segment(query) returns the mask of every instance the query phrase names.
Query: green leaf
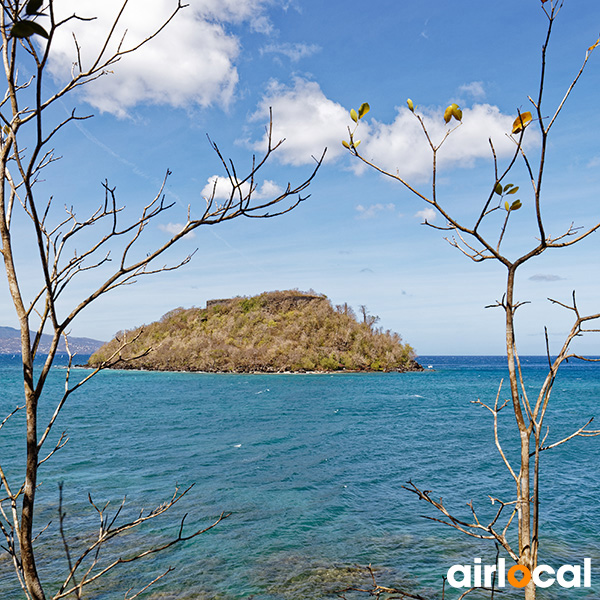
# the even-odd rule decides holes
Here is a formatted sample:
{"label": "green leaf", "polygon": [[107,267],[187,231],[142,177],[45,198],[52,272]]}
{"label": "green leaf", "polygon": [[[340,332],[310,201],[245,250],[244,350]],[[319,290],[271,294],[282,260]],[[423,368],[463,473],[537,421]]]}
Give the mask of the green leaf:
{"label": "green leaf", "polygon": [[354,148],[356,148],[360,145],[361,141],[362,140],[359,140],[353,143]]}
{"label": "green leaf", "polygon": [[514,187],[514,184],[510,184],[510,183],[504,186],[504,192],[506,193],[510,188]]}
{"label": "green leaf", "polygon": [[510,207],[510,210],[517,210],[521,208],[522,204],[520,200],[515,200]]}
{"label": "green leaf", "polygon": [[502,195],[503,189],[502,184],[499,182],[498,181],[494,189],[494,192],[499,195]]}
{"label": "green leaf", "polygon": [[408,100],[407,98],[407,104],[410,111],[414,113],[414,105],[413,101],[409,98]]}
{"label": "green leaf", "polygon": [[350,114],[352,120],[356,123],[358,123],[358,115],[355,109],[351,109]]}
{"label": "green leaf", "polygon": [[362,103],[359,109],[358,114],[358,118],[361,119],[370,111],[370,105],[367,103]]}
{"label": "green leaf", "polygon": [[342,144],[345,148],[350,149],[350,145],[347,141],[343,140],[342,143]]}
{"label": "green leaf", "polygon": [[43,27],[34,21],[22,20],[14,24],[11,30],[11,36],[17,38],[28,38],[35,33],[47,39],[48,39],[49,35]]}
{"label": "green leaf", "polygon": [[506,193],[508,194],[515,194],[519,189],[519,187],[517,185],[516,187],[512,187],[512,189],[509,189],[511,190]]}
{"label": "green leaf", "polygon": [[26,9],[26,14],[30,15],[34,15],[37,14],[43,3],[43,0],[30,0],[27,2]]}

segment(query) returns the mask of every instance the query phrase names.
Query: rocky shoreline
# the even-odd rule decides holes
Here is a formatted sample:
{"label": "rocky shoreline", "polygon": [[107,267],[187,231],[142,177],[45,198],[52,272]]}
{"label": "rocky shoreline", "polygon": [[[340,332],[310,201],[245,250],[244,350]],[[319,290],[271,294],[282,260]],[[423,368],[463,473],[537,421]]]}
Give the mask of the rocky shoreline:
{"label": "rocky shoreline", "polygon": [[[187,369],[149,368],[136,366],[126,361],[120,361],[102,369],[104,370],[116,370],[148,372],[188,373],[209,374],[280,374],[284,375],[307,374],[342,374],[365,373],[397,373],[420,372],[431,370],[424,368],[421,364],[413,359],[408,367],[386,370],[362,369],[343,369],[345,368],[327,370],[323,369],[319,370],[277,370],[267,367],[263,369],[227,370],[201,370]],[[96,367],[98,365],[80,364],[74,367],[88,369]]]}

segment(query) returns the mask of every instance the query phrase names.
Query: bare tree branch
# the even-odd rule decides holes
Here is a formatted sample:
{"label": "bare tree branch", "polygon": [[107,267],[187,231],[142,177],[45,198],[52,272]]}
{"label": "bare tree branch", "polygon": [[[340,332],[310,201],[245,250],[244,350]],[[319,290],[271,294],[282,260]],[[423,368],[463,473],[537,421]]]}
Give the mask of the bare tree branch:
{"label": "bare tree branch", "polygon": [[[73,561],[67,577],[57,593],[53,596],[53,600],[66,597],[75,593],[80,594],[84,587],[94,582],[107,573],[120,565],[134,562],[152,554],[161,552],[177,544],[194,538],[208,531],[228,517],[231,513],[223,513],[209,526],[195,530],[188,534],[184,534],[184,524],[187,514],[181,519],[178,532],[170,541],[137,552],[127,557],[120,557],[94,572],[98,560],[100,548],[119,535],[163,514],[180,501],[189,491],[193,485],[180,492],[177,486],[171,499],[148,512],[141,511],[138,517],[120,525],[115,524],[125,504],[124,498],[112,517],[106,514],[109,505],[108,501],[103,507],[99,507],[95,504],[90,495],[89,502],[97,512],[100,519],[100,528],[97,539],[86,548],[77,559]],[[85,572],[79,583],[75,583],[75,576],[88,557],[91,557],[91,564]]]}

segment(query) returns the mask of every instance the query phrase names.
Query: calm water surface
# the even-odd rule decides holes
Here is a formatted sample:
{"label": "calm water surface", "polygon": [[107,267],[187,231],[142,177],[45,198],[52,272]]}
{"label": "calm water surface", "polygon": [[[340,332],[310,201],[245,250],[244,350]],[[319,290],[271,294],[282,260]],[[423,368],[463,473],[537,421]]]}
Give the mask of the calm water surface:
{"label": "calm water surface", "polygon": [[[178,519],[187,512],[187,528],[208,524],[223,510],[233,514],[217,528],[166,553],[126,567],[104,587],[88,595],[97,600],[122,599],[129,586],[140,587],[171,565],[177,569],[143,598],[291,599],[336,597],[330,592],[365,582],[355,566],[373,564],[383,585],[400,585],[431,598],[439,597],[441,578],[454,563],[472,563],[474,556],[493,564],[496,548],[421,517],[438,515],[401,487],[410,479],[439,496],[463,518],[470,517],[466,503],[472,498],[484,521],[495,514],[487,495],[510,500],[511,482],[494,446],[491,414],[472,400],[493,403],[505,367],[498,357],[420,357],[436,371],[404,374],[228,375],[112,371],[101,373],[72,398],[57,424],[53,440],[66,430],[70,443],[42,467],[37,528],[53,522],[39,540],[43,550],[40,568],[46,580],[57,581],[67,568],[57,534],[58,482],[64,481],[68,532],[74,548],[88,541],[98,525],[86,497],[89,491],[97,503],[117,506],[124,494],[131,509],[156,505],[171,495],[175,485],[197,484],[185,499],[162,519],[124,537],[113,550],[121,555],[176,533]],[[569,590],[569,598],[597,598],[600,584],[598,537],[600,530],[600,438],[577,439],[543,455],[542,511],[544,521],[541,562],[557,566],[590,557],[594,566],[591,590]],[[600,365],[568,364],[557,385],[548,421],[550,443],[570,434],[598,412]],[[23,463],[23,418],[17,414],[0,433],[2,465],[15,479]],[[0,414],[8,414],[20,399],[21,386],[19,360],[0,358]],[[6,556],[0,557],[0,598],[20,598]],[[48,415],[64,383],[64,369],[55,368],[40,409]],[[508,455],[515,459],[514,418],[506,409],[500,427]],[[531,394],[543,376],[544,358],[527,358],[525,369]],[[548,589],[541,598],[564,598],[564,591]],[[459,596],[452,589],[447,600]]]}

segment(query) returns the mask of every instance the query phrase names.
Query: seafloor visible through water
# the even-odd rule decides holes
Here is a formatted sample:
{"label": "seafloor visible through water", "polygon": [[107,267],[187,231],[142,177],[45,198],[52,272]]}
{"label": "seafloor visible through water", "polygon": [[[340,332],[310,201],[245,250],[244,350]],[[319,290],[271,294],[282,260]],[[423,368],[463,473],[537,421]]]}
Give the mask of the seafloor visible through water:
{"label": "seafloor visible through water", "polygon": [[[372,564],[381,585],[397,586],[429,598],[440,598],[442,577],[453,564],[472,564],[475,557],[493,565],[497,551],[492,543],[470,538],[421,516],[439,517],[432,508],[401,487],[410,480],[444,498],[444,503],[465,520],[471,516],[466,503],[472,499],[484,522],[496,512],[487,495],[509,501],[513,483],[495,449],[491,413],[471,401],[494,402],[500,380],[506,375],[502,357],[420,357],[435,371],[401,374],[230,375],[104,371],[72,397],[58,421],[48,449],[65,430],[70,442],[41,467],[36,530],[53,521],[37,542],[43,580],[57,583],[68,569],[58,531],[58,482],[64,482],[66,531],[73,555],[97,534],[97,517],[87,501],[88,491],[99,506],[109,500],[115,509],[125,494],[128,500],[123,519],[170,497],[175,485],[197,484],[170,513],[125,536],[100,555],[99,564],[177,535],[179,518],[187,512],[186,531],[210,523],[222,510],[233,514],[208,533],[164,553],[122,567],[84,597],[96,600],[122,599],[128,588],[139,589],[170,566],[176,569],[141,597],[155,599],[309,599],[335,597],[335,590],[369,584],[363,567]],[[597,598],[600,590],[600,502],[600,438],[579,438],[542,454],[541,495],[542,522],[540,562],[555,566],[592,560],[592,587],[566,590],[555,586],[541,592],[540,599]],[[549,444],[572,433],[600,411],[600,364],[569,363],[558,380],[545,425],[550,426]],[[0,459],[7,473],[16,482],[24,460],[23,417],[19,412],[0,432]],[[1,418],[19,403],[22,385],[18,358],[0,358]],[[0,598],[22,598],[8,558],[0,555]],[[510,460],[517,458],[514,418],[508,406],[501,414],[500,433]],[[64,384],[64,369],[55,368],[40,410],[48,415]],[[532,395],[544,374],[545,357],[524,360],[528,390]],[[452,600],[460,594],[450,588],[445,599]],[[507,591],[497,598],[518,597]]]}

